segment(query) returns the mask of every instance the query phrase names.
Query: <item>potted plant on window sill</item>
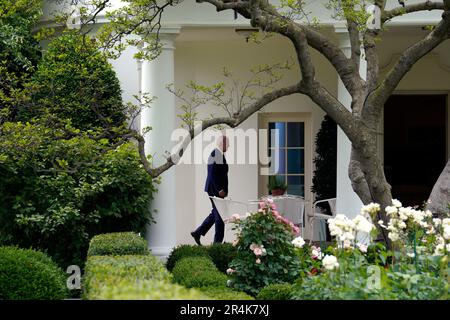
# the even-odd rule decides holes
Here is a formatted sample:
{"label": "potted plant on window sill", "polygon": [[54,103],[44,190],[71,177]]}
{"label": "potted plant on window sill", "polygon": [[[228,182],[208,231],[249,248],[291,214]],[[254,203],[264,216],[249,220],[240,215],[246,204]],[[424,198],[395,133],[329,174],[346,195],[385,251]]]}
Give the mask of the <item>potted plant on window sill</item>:
{"label": "potted plant on window sill", "polygon": [[268,186],[269,194],[273,196],[279,196],[284,194],[287,188],[287,185],[276,176],[270,176]]}

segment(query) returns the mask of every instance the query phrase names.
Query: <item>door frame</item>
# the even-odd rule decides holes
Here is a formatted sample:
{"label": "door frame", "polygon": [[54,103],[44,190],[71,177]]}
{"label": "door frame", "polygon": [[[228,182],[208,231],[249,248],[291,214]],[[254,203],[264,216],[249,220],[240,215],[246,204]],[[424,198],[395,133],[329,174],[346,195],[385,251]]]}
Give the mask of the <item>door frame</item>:
{"label": "door frame", "polygon": [[[258,129],[268,129],[268,123],[276,121],[285,122],[305,122],[304,131],[305,135],[304,139],[305,149],[305,183],[304,187],[305,195],[305,201],[312,201],[312,194],[311,190],[312,182],[313,154],[313,141],[314,139],[312,129],[312,114],[307,112],[269,112],[265,113],[258,113]],[[267,190],[268,176],[262,175],[260,174],[261,164],[258,162],[258,197],[260,197],[267,194]],[[260,154],[260,145],[258,142],[258,154]]]}

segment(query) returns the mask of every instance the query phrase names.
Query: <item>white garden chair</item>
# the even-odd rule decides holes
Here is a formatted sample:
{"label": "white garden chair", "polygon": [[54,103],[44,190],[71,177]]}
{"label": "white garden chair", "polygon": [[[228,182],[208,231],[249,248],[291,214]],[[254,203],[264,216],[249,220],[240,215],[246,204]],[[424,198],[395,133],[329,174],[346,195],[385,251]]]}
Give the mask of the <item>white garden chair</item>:
{"label": "white garden chair", "polygon": [[224,221],[226,220],[228,221],[234,213],[235,214],[243,215],[250,210],[247,203],[236,201],[229,198],[221,198],[213,196],[209,196],[214,203],[219,213]]}
{"label": "white garden chair", "polygon": [[[308,214],[308,221],[310,225],[311,229],[312,235],[314,234],[314,227],[315,221],[322,221],[326,222],[328,219],[333,218],[336,216],[336,198],[328,198],[330,199],[325,199],[317,201],[313,203],[312,211]],[[318,204],[323,203],[324,203],[327,202],[330,208],[332,215],[324,214],[318,205]],[[312,242],[313,238],[313,236],[311,236],[311,238],[310,242]],[[319,239],[320,237],[320,229],[319,231]],[[325,233],[324,231],[324,235],[325,237]]]}

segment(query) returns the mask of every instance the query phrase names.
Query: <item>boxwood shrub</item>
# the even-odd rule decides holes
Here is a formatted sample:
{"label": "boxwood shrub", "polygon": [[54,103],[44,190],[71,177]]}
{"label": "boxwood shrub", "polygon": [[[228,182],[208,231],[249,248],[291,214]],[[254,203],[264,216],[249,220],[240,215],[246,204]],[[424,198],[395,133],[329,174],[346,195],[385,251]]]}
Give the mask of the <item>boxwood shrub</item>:
{"label": "boxwood shrub", "polygon": [[36,300],[40,299],[53,300],[64,299],[68,293],[66,286],[66,277],[63,271],[45,254],[41,252],[28,249],[23,249],[15,247],[4,246],[0,248],[0,299],[23,300]]}
{"label": "boxwood shrub", "polygon": [[176,264],[172,272],[174,281],[188,288],[196,287],[197,288],[212,286],[226,287],[227,276],[219,271],[208,257],[199,257],[189,257],[179,260]]}
{"label": "boxwood shrub", "polygon": [[211,300],[212,298],[195,289],[188,289],[179,285],[165,281],[155,280],[147,280],[139,281],[127,279],[122,279],[113,285],[106,285],[101,287],[94,293],[89,296],[90,299],[113,300]]}
{"label": "boxwood shrub", "polygon": [[212,260],[216,266],[221,272],[225,273],[229,266],[231,262],[236,256],[237,251],[235,247],[230,243],[217,243],[211,245],[207,247],[207,251]]}
{"label": "boxwood shrub", "polygon": [[130,281],[155,280],[170,282],[172,278],[170,274],[159,260],[155,257],[151,255],[126,255],[122,256],[92,256],[87,259],[85,270],[85,274],[83,278],[83,298],[90,299],[97,297],[103,286],[114,287],[124,280]]}
{"label": "boxwood shrub", "polygon": [[291,284],[284,283],[282,284],[272,284],[265,287],[259,292],[256,298],[259,300],[290,300],[293,292],[293,285]]}
{"label": "boxwood shrub", "polygon": [[209,297],[213,299],[220,300],[254,300],[254,298],[247,294],[243,292],[233,290],[233,289],[226,287],[204,287],[199,289],[200,291]]}
{"label": "boxwood shrub", "polygon": [[172,250],[168,257],[166,262],[166,266],[169,271],[173,270],[177,262],[182,259],[188,257],[200,256],[209,258],[208,250],[207,247],[195,245],[179,245]]}
{"label": "boxwood shrub", "polygon": [[148,246],[146,240],[135,233],[131,232],[116,232],[110,233],[97,235],[92,238],[89,245],[88,256],[107,255],[144,255],[149,254]]}

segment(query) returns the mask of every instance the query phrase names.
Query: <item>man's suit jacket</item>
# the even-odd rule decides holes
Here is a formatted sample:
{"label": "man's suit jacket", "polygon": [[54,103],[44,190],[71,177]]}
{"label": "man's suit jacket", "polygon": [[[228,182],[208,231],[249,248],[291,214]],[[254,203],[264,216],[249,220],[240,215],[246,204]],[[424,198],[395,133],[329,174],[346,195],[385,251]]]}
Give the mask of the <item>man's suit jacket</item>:
{"label": "man's suit jacket", "polygon": [[205,190],[210,196],[214,196],[218,197],[221,190],[224,190],[225,193],[228,194],[228,165],[225,158],[224,154],[219,150],[215,148],[208,159],[208,172],[205,186]]}

